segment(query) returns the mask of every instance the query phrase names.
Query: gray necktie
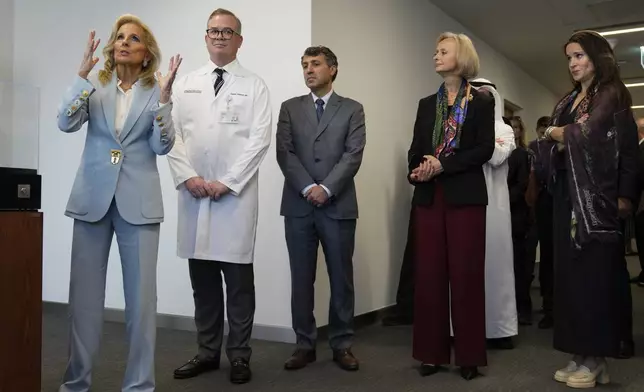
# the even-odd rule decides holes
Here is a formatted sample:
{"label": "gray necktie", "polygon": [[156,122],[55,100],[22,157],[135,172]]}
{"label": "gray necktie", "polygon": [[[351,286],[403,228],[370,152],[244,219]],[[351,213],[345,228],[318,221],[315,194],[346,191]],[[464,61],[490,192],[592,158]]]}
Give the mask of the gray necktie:
{"label": "gray necktie", "polygon": [[316,103],[316,110],[318,122],[319,122],[324,112],[324,100],[319,98],[318,98],[315,103]]}

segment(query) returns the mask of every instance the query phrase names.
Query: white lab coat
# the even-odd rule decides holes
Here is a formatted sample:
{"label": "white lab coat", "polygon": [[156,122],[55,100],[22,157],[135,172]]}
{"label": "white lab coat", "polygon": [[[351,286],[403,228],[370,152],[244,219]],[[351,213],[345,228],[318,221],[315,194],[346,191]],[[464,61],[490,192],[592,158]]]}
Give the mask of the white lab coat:
{"label": "white lab coat", "polygon": [[[224,67],[227,73],[219,93],[215,96],[213,79],[214,63],[210,62],[201,68],[177,80],[173,87],[173,119],[177,135],[174,147],[168,156],[171,172],[178,191],[178,230],[177,253],[180,258],[193,258],[243,264],[253,263],[258,211],[258,169],[266,154],[270,144],[272,127],[272,110],[267,86],[261,78],[245,69],[236,60]],[[219,181],[233,190],[218,201],[207,198],[195,199],[185,187],[185,181],[198,175],[207,181]]]}
{"label": "white lab coat", "polygon": [[490,86],[481,86],[479,90],[486,90],[492,93],[495,99],[495,138],[503,140],[502,144],[496,141],[493,156],[483,167],[487,187],[488,199],[486,218],[486,246],[485,269],[486,304],[486,338],[502,338],[518,335],[518,326],[515,291],[515,283],[513,257],[513,246],[509,194],[507,181],[509,168],[507,161],[512,152],[516,148],[514,134],[512,128],[503,122],[502,115],[504,102],[496,90]]}

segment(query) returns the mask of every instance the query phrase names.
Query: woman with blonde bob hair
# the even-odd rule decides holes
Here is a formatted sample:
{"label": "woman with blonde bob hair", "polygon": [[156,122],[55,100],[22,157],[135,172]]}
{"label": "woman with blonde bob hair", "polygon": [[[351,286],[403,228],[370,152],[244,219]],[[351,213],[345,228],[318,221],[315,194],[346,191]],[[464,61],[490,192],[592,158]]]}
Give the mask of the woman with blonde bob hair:
{"label": "woman with blonde bob hair", "polygon": [[158,155],[166,155],[174,146],[175,132],[171,116],[172,104],[170,100],[172,88],[181,59],[178,54],[172,58],[166,76],[158,72],[161,54],[155,38],[148,27],[137,16],[125,15],[118,18],[103,52],[105,58],[104,69],[95,74],[91,72],[98,61],[94,54],[100,42],[91,31],[79,69],[73,83],[67,90],[58,111],[58,127],[65,133],[77,132],[87,122],[85,145],[65,214],[74,219],[71,260],[69,303],[70,327],[69,360],[60,392],[88,391],[91,386],[92,366],[99,348],[102,329],[107,265],[112,239],[115,232],[121,258],[125,299],[125,311],[129,353],[122,391],[155,391],[154,358],[156,331],[156,271],[160,224],[163,220],[163,204],[156,160]]}
{"label": "woman with blonde bob hair", "polygon": [[477,91],[467,82],[478,75],[479,59],[471,40],[463,34],[444,33],[439,37],[434,58],[436,71],[444,80],[437,93],[420,100],[414,130],[414,135],[408,155],[409,166],[408,179],[415,187],[412,203],[414,218],[414,234],[416,265],[413,356],[421,362],[420,373],[424,376],[435,374],[442,366],[450,363],[450,304],[454,335],[455,361],[464,379],[470,380],[478,376],[478,366],[486,366],[485,281],[485,239],[487,192],[483,166],[493,156],[495,140],[495,106],[493,98]]}

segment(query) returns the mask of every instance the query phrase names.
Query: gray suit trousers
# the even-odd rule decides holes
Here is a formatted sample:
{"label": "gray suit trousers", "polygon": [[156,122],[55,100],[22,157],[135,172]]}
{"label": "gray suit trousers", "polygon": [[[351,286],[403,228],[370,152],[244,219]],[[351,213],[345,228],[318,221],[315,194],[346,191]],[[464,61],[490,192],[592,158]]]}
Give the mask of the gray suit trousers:
{"label": "gray suit trousers", "polygon": [[321,241],[326,262],[331,288],[331,295],[329,311],[329,343],[333,350],[351,348],[354,332],[353,327],[354,307],[353,256],[355,239],[356,219],[341,220],[328,217],[322,209],[316,209],[310,214],[303,217],[285,217],[285,232],[290,261],[292,288],[291,303],[293,328],[296,334],[298,348],[307,349],[315,349],[317,337],[317,329],[314,313],[314,283],[316,278],[318,246]]}
{"label": "gray suit trousers", "polygon": [[129,353],[122,388],[122,392],[150,392],[155,390],[154,358],[156,333],[156,311],[157,307],[156,274],[160,224],[132,225],[123,220],[113,200],[107,214],[99,222],[91,223],[74,220],[69,301],[70,332],[69,337],[69,361],[60,392],[82,392],[90,390],[93,363],[98,353],[102,331],[107,265],[113,235],[116,234],[122,266],[125,302],[126,329],[129,346]]}
{"label": "gray suit trousers", "polygon": [[[229,327],[226,351],[229,361],[239,358],[249,361],[252,353],[250,343],[255,311],[255,296],[253,264],[238,264],[206,260],[190,259],[189,264],[190,275],[195,305],[195,320],[199,348],[198,355],[199,359],[209,361],[219,361],[224,331],[224,311],[226,308]],[[222,280],[222,272],[226,283],[226,299],[227,305],[224,309],[224,300]]]}

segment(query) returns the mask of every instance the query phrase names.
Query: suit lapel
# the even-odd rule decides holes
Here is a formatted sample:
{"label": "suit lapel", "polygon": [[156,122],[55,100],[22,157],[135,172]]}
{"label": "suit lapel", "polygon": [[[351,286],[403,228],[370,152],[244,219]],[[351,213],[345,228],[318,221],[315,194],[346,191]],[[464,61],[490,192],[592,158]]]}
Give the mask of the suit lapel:
{"label": "suit lapel", "polygon": [[302,97],[301,102],[303,109],[306,114],[306,116],[310,123],[313,129],[317,129],[318,125],[317,115],[315,109],[313,100],[311,95],[307,95]]}
{"label": "suit lapel", "polygon": [[137,85],[133,92],[132,104],[120,135],[120,140],[123,141],[130,132],[136,122],[147,106],[154,92],[154,87],[147,88]]}
{"label": "suit lapel", "polygon": [[101,101],[102,106],[108,128],[114,138],[114,139],[118,140],[115,130],[115,125],[116,95],[117,77],[114,71],[111,82],[106,86],[104,91],[103,98]]}
{"label": "suit lapel", "polygon": [[316,138],[320,136],[326,129],[340,107],[342,99],[334,92],[331,96],[325,109],[321,119],[317,127],[317,131]]}

